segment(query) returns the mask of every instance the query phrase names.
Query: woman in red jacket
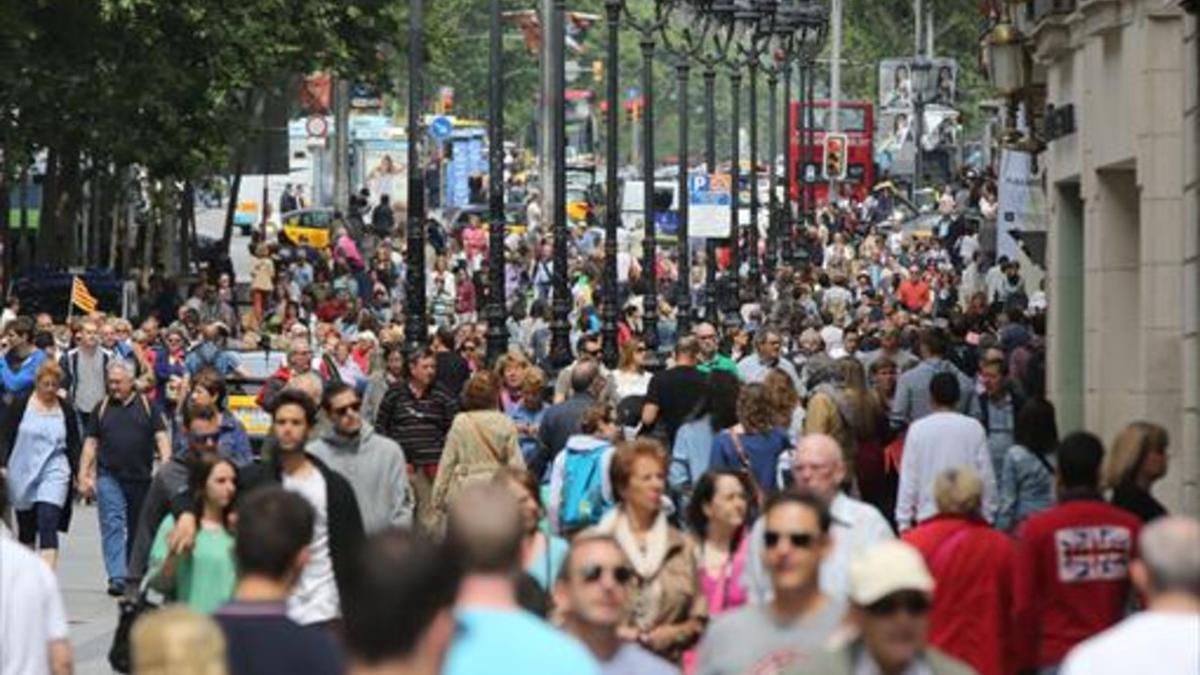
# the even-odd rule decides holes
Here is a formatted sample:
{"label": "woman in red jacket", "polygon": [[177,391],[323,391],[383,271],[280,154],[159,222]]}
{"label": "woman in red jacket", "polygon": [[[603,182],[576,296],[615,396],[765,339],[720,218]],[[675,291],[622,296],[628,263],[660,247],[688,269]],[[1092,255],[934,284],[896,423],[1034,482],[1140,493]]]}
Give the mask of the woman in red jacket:
{"label": "woman in red jacket", "polygon": [[1007,536],[993,529],[980,515],[982,481],[971,469],[951,468],[939,475],[935,483],[935,496],[939,513],[903,535],[904,540],[919,549],[935,580],[937,589],[930,614],[929,643],[970,665],[982,675],[1004,675],[1016,671],[1011,658],[1014,633],[1011,616],[1016,548]]}

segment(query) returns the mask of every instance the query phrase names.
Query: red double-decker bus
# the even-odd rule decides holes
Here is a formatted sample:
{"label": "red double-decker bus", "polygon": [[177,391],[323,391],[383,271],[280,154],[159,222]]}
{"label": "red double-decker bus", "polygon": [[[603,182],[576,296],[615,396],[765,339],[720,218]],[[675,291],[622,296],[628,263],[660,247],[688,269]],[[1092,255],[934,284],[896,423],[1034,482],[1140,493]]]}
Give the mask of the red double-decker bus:
{"label": "red double-decker bus", "polygon": [[[813,182],[810,186],[818,205],[828,202],[830,182],[823,174],[823,164],[826,130],[831,127],[830,101],[818,100],[811,104],[813,125],[812,144],[806,145],[800,135],[800,115],[802,111],[800,102],[791,102],[789,106],[789,125],[788,161],[792,163],[792,182],[788,189],[793,199],[799,199],[805,172]],[[857,198],[865,198],[875,183],[874,146],[875,121],[873,104],[866,101],[841,101],[838,108],[838,133],[846,135],[846,177],[837,182]]]}

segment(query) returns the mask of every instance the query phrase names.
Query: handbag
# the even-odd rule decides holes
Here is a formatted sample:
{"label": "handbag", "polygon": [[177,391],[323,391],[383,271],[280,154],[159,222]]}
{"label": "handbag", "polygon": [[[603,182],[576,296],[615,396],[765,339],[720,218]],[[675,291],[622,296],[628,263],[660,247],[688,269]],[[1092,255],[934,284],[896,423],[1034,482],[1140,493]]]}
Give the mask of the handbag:
{"label": "handbag", "polygon": [[749,481],[753,492],[754,503],[760,511],[765,503],[765,494],[752,468],[748,455],[744,449],[741,441],[740,434],[736,433],[731,430],[730,435],[732,441],[740,463],[742,467],[741,471]]}
{"label": "handbag", "polygon": [[132,629],[139,618],[158,609],[158,605],[151,603],[147,596],[148,580],[143,582],[136,598],[131,600],[123,599],[118,603],[118,622],[108,654],[108,661],[113,670],[120,673],[130,673],[132,668],[130,639]]}

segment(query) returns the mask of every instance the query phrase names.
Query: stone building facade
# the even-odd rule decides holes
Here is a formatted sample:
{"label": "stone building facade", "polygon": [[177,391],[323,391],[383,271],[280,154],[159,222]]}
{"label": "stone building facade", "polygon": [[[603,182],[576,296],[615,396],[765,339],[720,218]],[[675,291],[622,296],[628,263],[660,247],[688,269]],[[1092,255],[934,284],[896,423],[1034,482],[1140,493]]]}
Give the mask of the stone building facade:
{"label": "stone building facade", "polygon": [[1034,2],[1024,16],[1038,74],[1045,77],[1047,103],[1059,109],[1073,107],[1073,123],[1051,140],[1040,160],[1045,163],[1049,224],[1047,289],[1050,296],[1048,391],[1058,407],[1062,430],[1087,428],[1109,442],[1127,422],[1141,418],[1164,425],[1171,436],[1169,474],[1154,489],[1171,510],[1200,514],[1200,171],[1197,167],[1200,150],[1200,51],[1194,0],[1043,0]]}

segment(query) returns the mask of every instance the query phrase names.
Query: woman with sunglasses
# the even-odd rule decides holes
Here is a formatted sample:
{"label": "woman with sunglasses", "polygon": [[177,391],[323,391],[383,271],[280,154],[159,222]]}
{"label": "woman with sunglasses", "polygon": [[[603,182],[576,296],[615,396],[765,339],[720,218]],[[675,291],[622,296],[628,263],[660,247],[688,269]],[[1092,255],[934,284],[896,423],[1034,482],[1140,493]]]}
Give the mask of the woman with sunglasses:
{"label": "woman with sunglasses", "polygon": [[63,371],[55,361],[44,361],[36,372],[33,391],[17,398],[8,410],[0,427],[0,467],[5,467],[9,498],[17,515],[18,541],[37,550],[53,569],[58,559],[58,532],[65,532],[70,519],[74,482],[71,478],[78,472],[81,438],[74,409],[58,396]]}
{"label": "woman with sunglasses", "polygon": [[618,367],[614,374],[614,382],[618,401],[631,397],[638,396],[644,397],[647,393],[651,375],[645,368],[647,349],[645,342],[641,338],[630,337],[621,348]]}
{"label": "woman with sunglasses", "polygon": [[999,675],[1015,672],[1017,665],[1011,661],[1016,643],[1016,629],[1012,622],[1014,600],[1013,571],[1016,565],[1016,547],[1008,536],[990,527],[980,514],[983,484],[978,474],[967,468],[951,468],[937,476],[933,489],[939,513],[902,535],[902,539],[920,551],[936,585],[936,591],[929,618],[929,643],[967,663],[982,675]]}
{"label": "woman with sunglasses", "polygon": [[233,551],[234,542],[230,520],[237,489],[237,468],[230,460],[213,454],[201,454],[194,459],[189,469],[188,488],[195,501],[192,510],[198,524],[194,545],[188,552],[181,554],[169,549],[167,541],[175,526],[175,517],[169,514],[160,524],[151,550],[148,577],[152,586],[199,612],[210,614],[232,597],[237,577]]}
{"label": "woman with sunglasses", "polygon": [[595,529],[600,534],[612,536],[626,555],[635,574],[631,594],[631,614],[619,631],[622,639],[633,641],[678,665],[684,651],[693,646],[699,638],[707,619],[704,596],[699,587],[692,544],[683,533],[668,524],[662,503],[666,485],[667,454],[657,441],[643,438],[619,446],[611,460],[610,475],[617,506],[605,515]]}
{"label": "woman with sunglasses", "polygon": [[[710,620],[725,612],[746,604],[749,596],[742,579],[745,566],[749,540],[746,536],[749,500],[752,490],[743,474],[727,470],[713,470],[702,475],[696,485],[686,514],[695,546],[697,574],[701,590],[706,598]],[[684,672],[694,672],[696,653],[692,650],[684,654]]]}

